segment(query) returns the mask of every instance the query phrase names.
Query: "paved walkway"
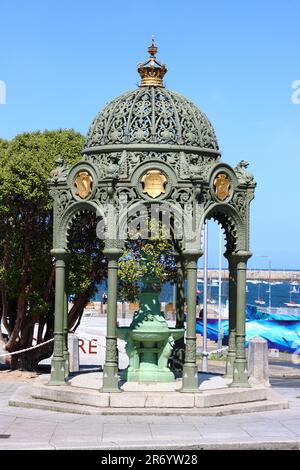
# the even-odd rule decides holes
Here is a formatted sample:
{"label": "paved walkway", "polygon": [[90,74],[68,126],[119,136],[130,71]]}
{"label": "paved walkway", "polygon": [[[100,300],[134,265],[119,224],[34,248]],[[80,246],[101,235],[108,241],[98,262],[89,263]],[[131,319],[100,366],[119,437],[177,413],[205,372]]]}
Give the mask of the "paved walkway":
{"label": "paved walkway", "polygon": [[289,379],[275,380],[276,390],[290,401],[290,409],[220,417],[188,416],[90,416],[22,408],[8,407],[7,402],[13,393],[22,383],[12,383],[0,384],[0,449],[139,449],[165,449],[194,448],[199,449],[246,448],[277,448],[300,449],[300,381]]}

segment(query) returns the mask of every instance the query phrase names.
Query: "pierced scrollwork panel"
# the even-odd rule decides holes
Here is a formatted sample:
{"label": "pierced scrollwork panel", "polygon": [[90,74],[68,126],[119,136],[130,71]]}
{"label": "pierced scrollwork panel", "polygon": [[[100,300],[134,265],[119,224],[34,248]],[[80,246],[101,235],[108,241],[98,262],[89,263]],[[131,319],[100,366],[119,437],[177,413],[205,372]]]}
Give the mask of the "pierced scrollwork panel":
{"label": "pierced scrollwork panel", "polygon": [[84,147],[89,148],[108,144],[131,143],[142,143],[175,144],[206,148],[213,150],[218,150],[218,146],[212,126],[205,115],[191,102],[179,94],[160,87],[145,87],[128,92],[113,100],[97,115],[91,126]]}
{"label": "pierced scrollwork panel", "polygon": [[[126,125],[132,102],[139,90],[135,90],[132,92],[127,92],[116,98],[107,104],[97,115],[91,125],[85,143],[85,147],[94,147],[104,145],[109,142],[114,143],[120,143],[126,140]],[[121,127],[117,128],[117,123],[121,123]]]}
{"label": "pierced scrollwork panel", "polygon": [[95,200],[100,203],[103,204],[105,204],[109,202],[109,193],[107,188],[105,187],[98,187],[95,194]]}
{"label": "pierced scrollwork panel", "polygon": [[236,192],[233,196],[232,201],[231,199],[230,204],[236,208],[237,212],[241,215],[242,219],[247,219],[247,217],[248,211],[247,213],[248,205],[248,201],[247,194],[244,192]]}
{"label": "pierced scrollwork panel", "polygon": [[216,136],[213,128],[205,114],[198,109],[198,108],[194,106],[194,110],[197,122],[199,126],[199,133],[201,137],[201,146],[205,148],[210,148],[216,150],[218,150],[218,146],[216,140]]}
{"label": "pierced scrollwork panel", "polygon": [[188,145],[194,145],[201,146],[201,140],[198,131],[198,127],[195,121],[195,115],[194,115],[191,107],[191,103],[180,95],[173,93],[172,96],[173,102],[178,118],[180,124],[181,132],[181,141]]}
{"label": "pierced scrollwork panel", "polygon": [[127,209],[132,203],[138,199],[136,190],[133,188],[123,187],[123,186],[117,188],[114,194],[113,201],[116,207],[121,210],[122,209]]}
{"label": "pierced scrollwork panel", "polygon": [[58,192],[56,202],[56,212],[59,218],[63,213],[64,213],[67,208],[71,205],[74,200],[70,189],[66,189]]}
{"label": "pierced scrollwork panel", "polygon": [[200,204],[202,204],[204,209],[206,210],[209,206],[213,204],[213,202],[210,191],[208,187],[203,187],[200,195],[199,200]]}
{"label": "pierced scrollwork panel", "polygon": [[[151,152],[127,152],[126,157],[126,174],[128,178],[129,178],[135,169],[142,163],[150,161],[157,161],[169,164],[175,171],[175,172],[179,171],[180,160],[179,153],[173,153],[155,152],[149,151]],[[125,172],[123,169],[123,174],[125,177]],[[120,174],[122,171],[122,169],[120,169]]]}
{"label": "pierced scrollwork panel", "polygon": [[140,99],[135,101],[132,107],[131,120],[128,126],[129,132],[129,140],[131,143],[144,142],[151,142],[152,138],[152,99],[150,90],[141,95]]}
{"label": "pierced scrollwork panel", "polygon": [[185,157],[189,167],[189,171],[191,176],[196,176],[200,177],[204,181],[208,180],[208,176],[212,166],[215,162],[215,158],[194,153],[190,153],[185,155]]}
{"label": "pierced scrollwork panel", "polygon": [[157,116],[155,124],[155,131],[154,129],[155,141],[161,143],[171,143],[176,144],[180,137],[179,130],[178,121],[174,112],[174,106],[172,101],[166,93],[158,89],[154,104],[154,111],[156,116]]}
{"label": "pierced scrollwork panel", "polygon": [[192,202],[193,198],[193,189],[191,188],[175,188],[172,193],[170,197],[170,198],[173,202],[177,202],[180,204],[184,204]]}

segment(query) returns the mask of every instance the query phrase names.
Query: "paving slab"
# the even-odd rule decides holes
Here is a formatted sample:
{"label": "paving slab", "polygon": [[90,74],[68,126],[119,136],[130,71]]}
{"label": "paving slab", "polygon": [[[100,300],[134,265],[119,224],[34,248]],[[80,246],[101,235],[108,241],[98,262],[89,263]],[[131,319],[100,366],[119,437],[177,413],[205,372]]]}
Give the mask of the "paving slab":
{"label": "paving slab", "polygon": [[152,439],[151,431],[149,425],[145,424],[133,424],[124,426],[124,427],[117,424],[104,424],[103,435],[103,442],[109,441],[114,442],[131,441],[135,442],[148,440],[149,443]]}
{"label": "paving slab", "polygon": [[256,424],[251,423],[247,424],[241,424],[241,429],[245,430],[249,435],[255,438],[260,438],[263,436],[264,438],[271,437],[279,437],[294,438],[296,437],[295,433],[290,430],[288,430],[286,426],[279,423],[275,424],[274,422],[270,427],[267,423],[263,424]]}
{"label": "paving slab", "polygon": [[177,424],[176,427],[165,424],[164,425],[160,424],[150,424],[150,427],[153,438],[158,441],[163,440],[175,440],[177,441],[184,438],[186,440],[195,439],[197,435],[198,439],[202,438],[203,436],[196,426],[192,425],[182,424]]}
{"label": "paving slab", "polygon": [[141,422],[149,424],[166,424],[170,426],[176,426],[180,424],[183,424],[183,416],[179,415],[172,416],[168,415],[157,416],[149,415],[151,416],[143,415],[139,415],[133,416],[135,415],[131,415],[127,417],[127,419],[129,423],[141,423]]}
{"label": "paving slab", "polygon": [[220,440],[224,442],[230,439],[241,440],[245,440],[249,439],[250,435],[244,430],[240,426],[236,426],[220,425],[218,426],[206,424],[204,425],[195,425],[196,429],[204,436],[205,440]]}
{"label": "paving slab", "polygon": [[290,422],[288,421],[283,423],[286,428],[291,432],[292,432],[294,436],[300,437],[300,422]]}
{"label": "paving slab", "polygon": [[5,433],[10,434],[12,439],[21,441],[22,442],[41,442],[46,441],[48,442],[56,428],[56,423],[50,423],[45,421],[41,421],[29,419],[25,419],[17,417],[12,424],[7,427]]}
{"label": "paving slab", "polygon": [[102,440],[103,428],[103,423],[73,423],[57,423],[49,439],[49,444],[55,446],[63,444],[63,445],[80,446],[85,442],[91,445],[95,446],[100,444]]}
{"label": "paving slab", "polygon": [[13,424],[13,423],[16,419],[16,417],[14,416],[0,415],[0,433],[4,433],[5,430],[6,432],[7,427]]}
{"label": "paving slab", "polygon": [[[129,422],[130,416],[122,415],[113,415],[99,414],[96,414],[92,415],[80,415],[80,417],[76,417],[73,422],[74,424],[87,425],[91,423],[102,423],[100,424],[109,423],[123,425],[124,425]],[[71,416],[75,416],[77,415],[73,415]],[[61,414],[63,413],[58,413]]]}
{"label": "paving slab", "polygon": [[0,450],[52,450],[56,449],[51,445],[43,442],[36,441],[38,442],[25,443],[22,441],[16,441],[14,442],[0,442]]}

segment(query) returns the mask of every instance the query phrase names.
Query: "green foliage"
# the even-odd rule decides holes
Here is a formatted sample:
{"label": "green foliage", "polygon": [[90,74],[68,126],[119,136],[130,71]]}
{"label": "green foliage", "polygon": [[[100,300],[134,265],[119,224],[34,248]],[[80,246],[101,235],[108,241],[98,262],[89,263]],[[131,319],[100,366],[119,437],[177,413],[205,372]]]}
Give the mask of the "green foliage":
{"label": "green foliage", "polygon": [[1,162],[4,157],[4,152],[5,154],[7,147],[8,149],[9,142],[6,140],[0,138],[0,161],[1,159]]}
{"label": "green foliage", "polygon": [[119,276],[120,296],[122,300],[126,301],[133,302],[137,299],[140,292],[140,286],[139,284],[143,275],[145,271],[137,259],[132,258],[130,255],[130,251],[126,250],[123,255],[119,262],[118,270]]}
{"label": "green foliage", "polygon": [[123,301],[135,302],[137,300],[141,290],[141,280],[147,269],[146,267],[141,264],[141,256],[143,251],[149,258],[148,263],[150,263],[153,272],[158,279],[159,289],[163,283],[174,280],[176,273],[176,267],[173,255],[173,246],[171,240],[167,237],[165,228],[162,224],[152,220],[147,225],[147,233],[142,231],[136,239],[131,239],[126,242],[126,248],[122,256],[119,261],[119,290],[120,296]]}
{"label": "green foliage", "polygon": [[96,288],[96,284],[100,282],[106,274],[107,270],[107,262],[103,255],[104,244],[103,240],[98,239],[95,235],[96,234],[97,218],[93,215],[85,215],[77,218],[73,223],[69,246],[71,253],[69,265],[70,270],[69,277],[69,292],[73,294],[76,298],[84,291],[88,290],[91,297],[95,292]]}
{"label": "green foliage", "polygon": [[218,353],[212,353],[209,355],[209,359],[211,360],[218,361],[225,361],[226,359],[226,355],[222,353],[221,355],[218,355]]}
{"label": "green foliage", "polygon": [[57,131],[50,131],[20,134],[13,139],[2,154],[4,166],[1,165],[1,177],[0,200],[3,203],[8,203],[13,206],[21,207],[29,203],[34,204],[36,208],[51,209],[52,203],[47,185],[47,180],[52,169],[56,166],[55,161],[60,154],[69,164],[74,163],[80,159],[84,138],[78,133],[72,130],[59,130]]}
{"label": "green foliage", "polygon": [[[31,285],[27,289],[32,293],[40,294],[46,284],[52,268],[50,253],[52,245],[52,200],[49,195],[47,181],[50,172],[55,166],[55,161],[58,155],[62,155],[68,162],[72,163],[80,159],[84,138],[78,133],[72,130],[59,130],[19,134],[10,143],[0,142],[0,156],[1,160],[0,171],[0,210],[2,249],[0,254],[3,261],[5,250],[7,258],[5,267],[2,264],[1,279],[6,282],[11,296],[17,296],[21,278],[26,269],[28,274],[26,282]],[[26,266],[24,266],[24,249],[27,250]]]}
{"label": "green foliage", "polygon": [[[56,166],[56,160],[60,156],[70,165],[81,159],[81,155],[84,139],[82,135],[72,130],[49,131],[19,134],[10,142],[0,140],[0,279],[1,299],[5,298],[8,309],[7,322],[12,338],[21,338],[11,345],[11,350],[21,347],[27,347],[25,330],[31,343],[30,326],[36,321],[45,323],[50,333],[53,328],[54,278],[54,270],[50,252],[52,247],[53,233],[52,211],[53,201],[49,194],[47,182],[50,173]],[[75,236],[71,237],[70,282],[70,290],[78,297],[83,290],[92,294],[96,284],[104,274],[107,265],[102,262],[102,246],[95,236],[95,221],[83,220],[74,232]],[[20,321],[16,322],[18,316]]]}
{"label": "green foliage", "polygon": [[49,305],[48,304],[43,298],[40,293],[35,291],[36,292],[31,292],[28,296],[27,300],[29,308],[28,311],[30,314],[36,317],[39,317],[43,315],[45,316],[47,313],[49,309]]}

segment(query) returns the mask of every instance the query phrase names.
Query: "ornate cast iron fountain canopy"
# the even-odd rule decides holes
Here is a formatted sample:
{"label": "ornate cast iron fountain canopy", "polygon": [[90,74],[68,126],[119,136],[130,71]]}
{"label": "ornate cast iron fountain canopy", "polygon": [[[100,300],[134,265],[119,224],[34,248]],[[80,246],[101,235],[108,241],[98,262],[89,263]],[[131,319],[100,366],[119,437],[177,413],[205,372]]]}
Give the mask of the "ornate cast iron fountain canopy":
{"label": "ornate cast iron fountain canopy", "polygon": [[[54,238],[52,254],[56,257],[56,275],[59,280],[56,286],[55,341],[51,380],[52,385],[63,384],[66,376],[66,360],[62,333],[66,318],[64,281],[65,283],[65,261],[67,257],[72,224],[78,216],[87,213],[95,213],[101,220],[105,242],[105,254],[108,260],[108,291],[109,305],[103,392],[118,392],[117,317],[117,278],[118,258],[122,252],[127,235],[132,239],[130,225],[143,208],[150,216],[153,206],[158,207],[164,217],[170,208],[170,224],[176,244],[176,257],[180,251],[187,275],[187,293],[188,307],[186,343],[185,349],[186,359],[183,372],[183,392],[198,391],[198,383],[196,357],[196,297],[197,261],[201,253],[201,229],[205,220],[213,218],[223,226],[226,238],[226,255],[233,280],[234,299],[239,299],[239,309],[231,302],[230,317],[234,319],[229,341],[229,350],[226,373],[234,375],[234,386],[247,386],[245,346],[245,275],[246,263],[251,254],[249,250],[249,209],[256,184],[252,174],[246,170],[249,163],[243,160],[234,168],[222,161],[214,129],[205,114],[193,103],[183,96],[165,88],[162,80],[168,68],[156,59],[157,48],[153,40],[148,50],[150,58],[138,66],[141,82],[139,87],[125,93],[109,102],[95,117],[88,132],[81,160],[69,168],[61,157],[57,161],[57,168],[51,172],[49,184],[54,203]],[[179,311],[178,318],[181,323],[183,316]],[[184,305],[183,297],[177,305]],[[164,361],[169,357],[163,354]]]}

